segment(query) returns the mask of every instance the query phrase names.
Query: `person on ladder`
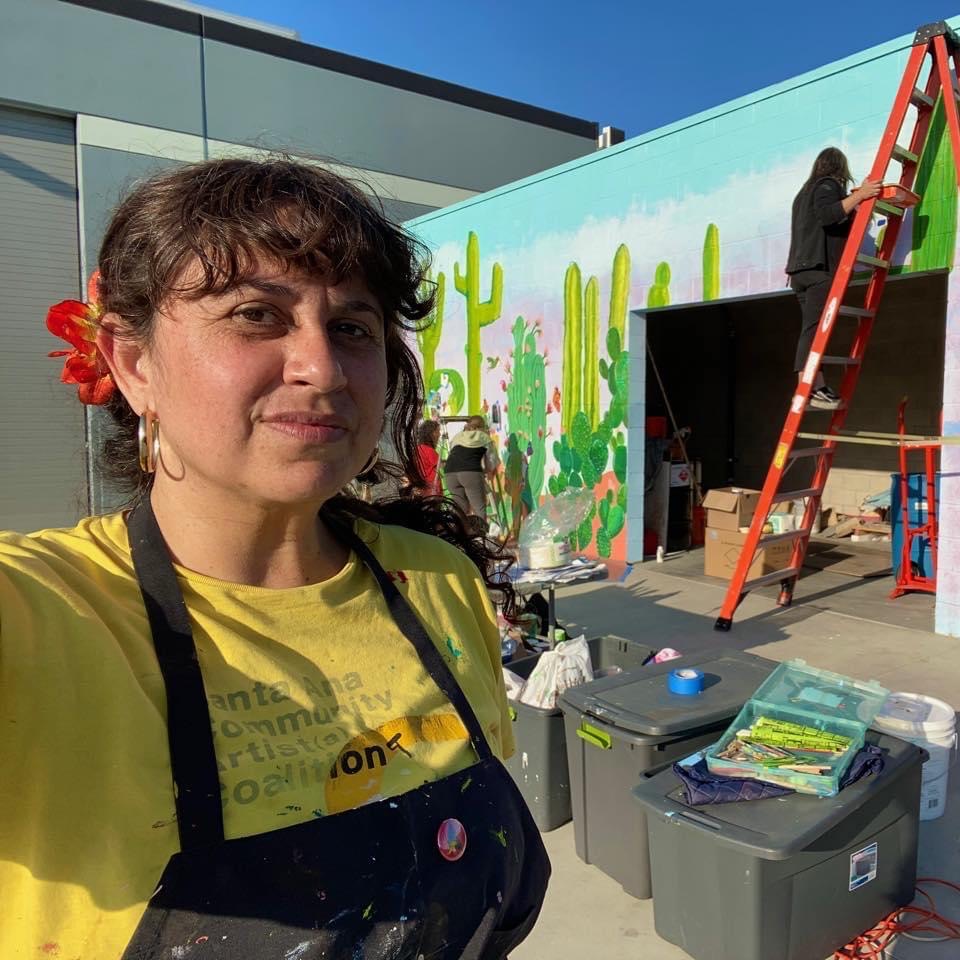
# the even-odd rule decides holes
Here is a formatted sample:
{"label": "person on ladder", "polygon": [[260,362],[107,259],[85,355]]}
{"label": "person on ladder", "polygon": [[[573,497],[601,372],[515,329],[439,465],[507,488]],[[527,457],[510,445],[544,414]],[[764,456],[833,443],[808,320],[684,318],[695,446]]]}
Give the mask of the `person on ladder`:
{"label": "person on ladder", "polygon": [[[801,307],[802,323],[795,356],[795,368],[799,380],[807,362],[811,347],[850,228],[853,213],[859,204],[878,195],[882,184],[878,181],[866,179],[848,195],[847,187],[853,180],[845,154],[836,147],[827,147],[818,154],[810,174],[793,201],[791,225],[791,242],[786,269],[791,287],[796,294]],[[839,408],[840,398],[825,382],[822,373],[818,372],[809,403],[811,407],[830,410]]]}

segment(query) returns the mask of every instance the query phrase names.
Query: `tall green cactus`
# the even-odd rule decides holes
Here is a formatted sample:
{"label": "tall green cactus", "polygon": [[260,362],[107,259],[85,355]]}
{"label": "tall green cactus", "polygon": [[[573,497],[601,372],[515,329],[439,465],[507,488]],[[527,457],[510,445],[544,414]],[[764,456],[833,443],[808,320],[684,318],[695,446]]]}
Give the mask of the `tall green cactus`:
{"label": "tall green cactus", "polygon": [[599,284],[596,277],[591,276],[586,285],[584,292],[583,361],[582,394],[582,409],[587,415],[592,429],[596,429],[600,421],[600,404],[598,358],[599,322]]}
{"label": "tall green cactus", "polygon": [[913,212],[911,271],[949,268],[953,267],[956,238],[958,190],[956,173],[941,93],[935,108],[919,163],[913,189],[922,197]]}
{"label": "tall green cactus", "polygon": [[564,288],[564,325],[563,348],[561,427],[563,434],[568,432],[574,415],[580,408],[582,379],[581,370],[583,350],[582,345],[583,321],[581,279],[580,267],[575,263],[571,263],[566,270]]}
{"label": "tall green cactus", "polygon": [[516,437],[521,452],[533,447],[527,470],[527,490],[529,501],[535,508],[539,503],[539,496],[543,485],[546,456],[546,382],[544,356],[538,350],[536,324],[528,326],[523,317],[518,315],[512,329],[514,343],[511,379],[507,386],[508,437]]}
{"label": "tall green cactus", "polygon": [[[425,322],[425,326],[418,330],[416,334],[417,343],[421,354],[423,368],[422,372],[424,384],[429,387],[435,368],[435,362],[436,352],[441,338],[443,322],[445,291],[445,275],[441,270],[437,277],[433,310]],[[425,277],[426,283],[431,283],[431,277],[429,271]]]}
{"label": "tall green cactus", "polygon": [[501,314],[503,286],[503,274],[501,265],[495,261],[492,268],[491,293],[487,301],[480,300],[480,259],[479,242],[475,232],[470,231],[468,235],[465,273],[461,274],[459,262],[454,263],[454,281],[456,289],[466,299],[467,340],[465,351],[467,359],[467,390],[468,414],[481,414],[481,368],[483,355],[480,340],[480,330],[496,321]]}
{"label": "tall green cactus", "polygon": [[651,308],[667,306],[670,302],[669,286],[671,275],[669,264],[665,262],[661,262],[656,266],[654,282],[648,292],[647,307]]}
{"label": "tall green cactus", "polygon": [[[563,379],[563,405],[561,409],[562,432],[569,432],[574,415],[581,410],[586,413],[593,429],[600,424],[599,359],[600,321],[599,314],[599,284],[596,277],[590,276],[585,287],[581,291],[581,273],[577,263],[570,263],[565,278],[564,304]],[[615,293],[617,301],[626,296]]]}
{"label": "tall green cactus", "polygon": [[718,227],[711,222],[707,228],[704,241],[702,265],[703,275],[703,301],[709,301],[718,299],[720,295],[719,242]]}
{"label": "tall green cactus", "polygon": [[625,244],[621,244],[615,252],[612,275],[608,329],[616,329],[619,335],[620,343],[626,346],[626,317],[629,304],[630,258],[629,249]]}

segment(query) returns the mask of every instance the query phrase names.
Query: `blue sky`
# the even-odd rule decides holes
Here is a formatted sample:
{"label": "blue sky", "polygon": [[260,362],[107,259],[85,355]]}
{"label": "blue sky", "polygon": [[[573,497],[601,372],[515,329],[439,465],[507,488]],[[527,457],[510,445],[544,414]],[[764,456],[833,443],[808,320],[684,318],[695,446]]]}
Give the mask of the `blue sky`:
{"label": "blue sky", "polygon": [[750,0],[651,3],[647,0],[476,0],[468,3],[431,0],[350,0],[204,0],[207,6],[297,30],[304,41],[626,130],[628,136],[639,134],[913,31],[918,25],[958,13],[932,0],[842,0],[833,8],[841,12],[827,19],[821,12],[830,6]]}

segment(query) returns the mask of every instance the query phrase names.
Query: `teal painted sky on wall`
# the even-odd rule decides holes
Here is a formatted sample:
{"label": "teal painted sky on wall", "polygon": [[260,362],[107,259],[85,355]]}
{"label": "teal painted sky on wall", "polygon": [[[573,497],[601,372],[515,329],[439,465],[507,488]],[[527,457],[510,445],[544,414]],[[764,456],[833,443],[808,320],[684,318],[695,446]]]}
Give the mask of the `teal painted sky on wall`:
{"label": "teal painted sky on wall", "polygon": [[[731,177],[748,176],[795,160],[799,153],[812,157],[829,141],[856,140],[857,128],[870,132],[886,119],[912,40],[909,34],[824,67],[637,137],[609,150],[561,166],[411,222],[410,226],[428,242],[439,243],[448,230],[441,222],[470,210],[468,217],[478,230],[494,225],[502,210],[515,211],[518,204],[534,201],[541,192],[554,193],[549,181],[563,176],[566,202],[538,212],[539,219],[528,227],[530,234],[575,228],[587,216],[601,218],[623,212],[625,172],[629,172],[629,191],[647,207],[681,198],[691,192],[710,193]],[[489,206],[492,198],[502,198],[502,202]],[[862,177],[866,169],[853,171]],[[960,27],[960,16],[952,22]]]}

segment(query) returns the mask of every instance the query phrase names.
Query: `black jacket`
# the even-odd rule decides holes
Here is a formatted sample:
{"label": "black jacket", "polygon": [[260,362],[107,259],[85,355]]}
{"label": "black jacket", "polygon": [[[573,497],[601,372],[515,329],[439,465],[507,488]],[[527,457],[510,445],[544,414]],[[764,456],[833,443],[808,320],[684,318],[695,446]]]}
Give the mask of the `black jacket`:
{"label": "black jacket", "polygon": [[836,269],[850,229],[850,219],[843,209],[842,202],[846,195],[843,188],[838,181],[830,177],[824,177],[803,186],[795,198],[792,206],[791,244],[785,273],[792,274],[804,270],[819,269],[833,273]]}

